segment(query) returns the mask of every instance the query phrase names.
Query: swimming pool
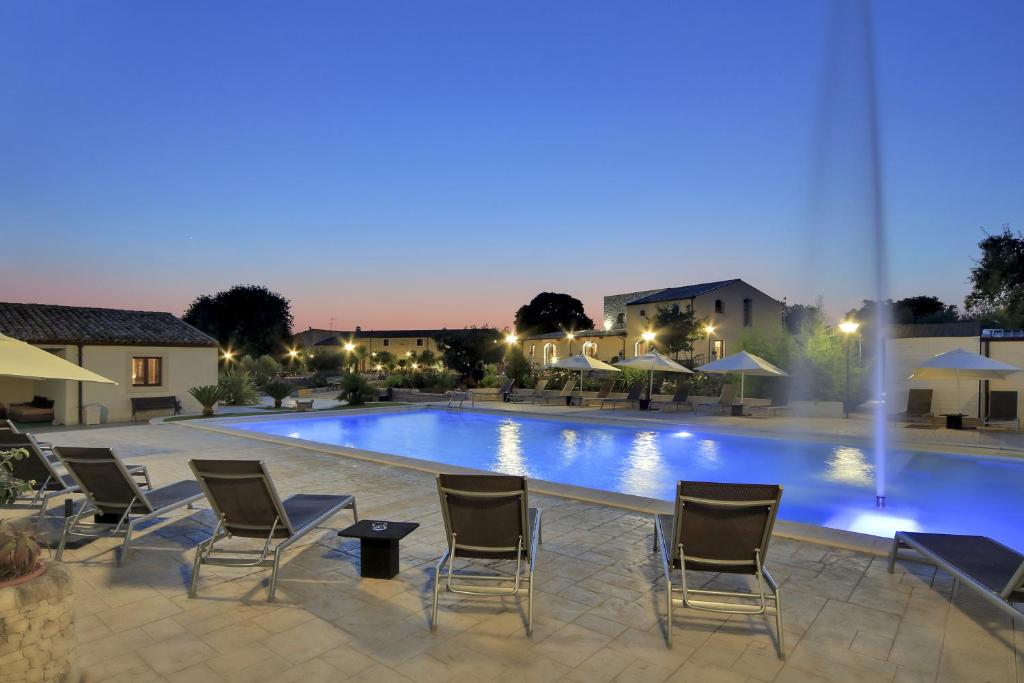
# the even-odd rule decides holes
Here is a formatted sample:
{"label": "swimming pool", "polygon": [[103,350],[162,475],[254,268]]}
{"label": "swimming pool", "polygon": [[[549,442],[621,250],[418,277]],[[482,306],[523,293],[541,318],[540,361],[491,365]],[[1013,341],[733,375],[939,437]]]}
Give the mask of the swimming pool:
{"label": "swimming pool", "polygon": [[855,445],[706,432],[693,428],[619,426],[590,422],[424,409],[406,412],[361,414],[233,423],[226,427],[505,473],[520,474],[548,481],[667,500],[673,499],[676,480],[780,483],[785,487],[779,519],[890,537],[895,529],[988,535],[1018,549],[1024,549],[1024,526],[1019,523],[1024,506],[1024,461],[943,453],[894,450],[888,452],[888,508],[876,509],[871,450]]}

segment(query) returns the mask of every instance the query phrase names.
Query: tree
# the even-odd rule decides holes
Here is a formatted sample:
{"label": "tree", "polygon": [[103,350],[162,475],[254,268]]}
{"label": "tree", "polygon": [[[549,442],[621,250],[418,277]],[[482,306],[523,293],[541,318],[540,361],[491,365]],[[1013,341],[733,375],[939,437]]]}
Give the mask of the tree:
{"label": "tree", "polygon": [[654,323],[657,334],[655,344],[678,358],[680,352],[685,352],[688,356],[692,356],[693,345],[695,341],[703,336],[703,329],[706,324],[706,320],[697,320],[691,308],[681,309],[677,303],[667,307],[659,307]]}
{"label": "tree", "polygon": [[521,345],[513,344],[509,346],[504,358],[504,373],[507,378],[514,380],[515,386],[526,388],[532,385],[532,380],[533,370],[532,365],[520,346]]}
{"label": "tree", "polygon": [[970,274],[972,290],[965,299],[965,308],[972,314],[987,317],[995,314],[1000,324],[1006,327],[1024,327],[1024,234],[1012,232],[1008,225],[1004,225],[1001,233],[987,234],[979,243],[981,257],[976,260]]}
{"label": "tree", "polygon": [[519,308],[515,315],[515,325],[517,332],[522,335],[547,333],[563,331],[578,331],[594,329],[594,321],[586,315],[581,301],[567,294],[543,292],[536,296],[527,304]]}
{"label": "tree", "polygon": [[504,345],[499,343],[502,339],[499,331],[494,328],[484,327],[447,331],[442,333],[437,341],[441,349],[441,355],[444,363],[447,367],[456,372],[466,381],[478,382],[484,377],[484,366],[489,363],[494,363],[500,360],[504,351]]}
{"label": "tree", "polygon": [[291,336],[291,328],[293,321],[289,300],[263,286],[253,285],[237,285],[227,290],[211,295],[201,295],[194,300],[183,316],[184,321],[215,338],[222,347],[253,356],[268,354],[280,354]]}
{"label": "tree", "polygon": [[939,323],[956,321],[959,317],[956,305],[946,304],[936,297],[932,296],[915,296],[898,300],[892,306],[892,323]]}
{"label": "tree", "polygon": [[813,305],[795,304],[785,304],[783,311],[783,323],[791,335],[799,335],[809,325],[815,325],[824,320],[823,306],[823,302],[820,300]]}

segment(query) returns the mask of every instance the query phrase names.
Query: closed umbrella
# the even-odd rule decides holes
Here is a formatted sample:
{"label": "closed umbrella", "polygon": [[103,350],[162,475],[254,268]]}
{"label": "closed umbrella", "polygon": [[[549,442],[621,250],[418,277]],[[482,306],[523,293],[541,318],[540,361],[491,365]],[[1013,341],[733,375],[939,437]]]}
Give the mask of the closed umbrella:
{"label": "closed umbrella", "polygon": [[621,372],[618,368],[597,359],[581,353],[581,354],[558,360],[554,363],[554,367],[571,370],[579,370],[580,374],[580,392],[581,398],[583,393],[583,373],[589,371],[598,371]]}
{"label": "closed umbrella", "polygon": [[1017,367],[958,347],[950,351],[939,354],[926,361],[916,368],[909,379],[916,380],[933,380],[956,379],[957,406],[959,410],[960,402],[960,382],[961,378],[979,381],[981,380],[1004,379],[1022,369]]}
{"label": "closed umbrella", "polygon": [[653,350],[645,354],[628,359],[623,359],[613,364],[617,366],[650,371],[649,383],[648,400],[652,398],[653,392],[653,376],[655,371],[670,372],[692,374],[692,371],[673,360],[664,356],[655,350]]}
{"label": "closed umbrella", "polygon": [[741,378],[740,403],[743,401],[745,381],[745,374],[749,374],[761,376],[789,376],[786,372],[762,358],[744,351],[742,351],[696,368],[700,372],[721,373],[740,372]]}
{"label": "closed umbrella", "polygon": [[72,363],[56,355],[16,339],[0,334],[0,376],[39,380],[65,380],[117,384],[114,381]]}

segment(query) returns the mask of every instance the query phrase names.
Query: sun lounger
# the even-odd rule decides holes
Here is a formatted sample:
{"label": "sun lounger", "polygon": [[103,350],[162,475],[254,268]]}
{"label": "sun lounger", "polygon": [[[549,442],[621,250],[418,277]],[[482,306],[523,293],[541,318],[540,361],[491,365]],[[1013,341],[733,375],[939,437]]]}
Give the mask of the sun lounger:
{"label": "sun lounger", "polygon": [[543,379],[538,381],[533,389],[524,389],[523,391],[511,393],[509,395],[510,402],[517,402],[532,401],[542,396],[549,381],[548,379]]}
{"label": "sun lounger", "polygon": [[615,383],[615,380],[605,380],[600,386],[596,396],[584,398],[584,405],[592,405],[593,402],[599,402],[608,397]]}
{"label": "sun lounger", "polygon": [[510,393],[514,384],[514,379],[507,379],[499,388],[479,388],[473,389],[468,392],[471,401],[471,405],[475,405],[476,400],[494,400],[503,401],[506,395]]}
{"label": "sun lounger", "polygon": [[[53,450],[87,499],[75,515],[65,520],[55,558],[61,560],[68,537],[124,536],[118,564],[126,563],[133,532],[137,526],[182,508],[189,507],[203,496],[198,483],[190,480],[184,480],[143,492],[123,463],[107,448],[57,447]],[[85,513],[96,513],[94,524],[82,524],[82,518]]]}
{"label": "sun lounger", "polygon": [[613,410],[619,403],[633,404],[638,407],[641,393],[643,390],[643,383],[637,382],[631,386],[626,397],[620,398],[615,398],[607,397],[601,400],[599,408],[603,409],[606,404],[610,404]]}
{"label": "sun lounger", "polygon": [[[21,432],[17,426],[9,419],[0,420],[0,440],[7,434],[23,434],[28,432]],[[48,452],[52,450],[52,444],[53,443],[36,439],[36,443],[43,451]]]}
{"label": "sun lounger", "polygon": [[[526,477],[503,475],[466,475],[438,474],[437,479],[447,547],[435,566],[431,624],[432,632],[437,628],[437,610],[443,570],[445,574],[444,588],[448,592],[481,596],[515,596],[521,591],[527,592],[527,635],[533,635],[533,611],[534,575],[538,545],[541,541],[541,510],[529,507]],[[455,571],[456,560],[478,560],[488,563],[490,571]],[[498,560],[515,561],[514,573],[502,572],[492,566]]]}
{"label": "sun lounger", "polygon": [[910,532],[896,532],[888,563],[888,571],[892,574],[901,549],[916,551],[917,556],[911,559],[931,564],[950,574],[964,586],[971,588],[986,600],[1015,617],[1020,617],[1021,613],[1013,604],[1024,602],[1024,555],[1017,552],[987,537],[981,536]]}
{"label": "sun lounger", "polygon": [[1020,422],[1018,410],[1018,391],[990,391],[989,396],[989,411],[984,423],[986,427],[991,426],[1000,426],[1011,427],[1020,430]]}
{"label": "sun lounger", "polygon": [[692,411],[694,407],[688,402],[689,394],[689,386],[682,382],[680,382],[678,388],[669,401],[668,401],[663,404],[665,407],[670,406],[675,406],[678,412],[680,410],[685,406]]}
{"label": "sun lounger", "polygon": [[731,412],[733,404],[735,400],[736,388],[735,384],[724,384],[721,391],[718,401],[711,403],[700,403],[694,404],[694,411],[706,410],[715,411],[721,414],[725,414]]}
{"label": "sun lounger", "polygon": [[[773,612],[776,618],[778,657],[785,658],[781,605],[778,585],[764,566],[767,551],[783,488],[776,485],[716,483],[679,481],[677,487],[674,514],[655,516],[654,550],[660,550],[666,589],[666,645],[672,647],[672,611],[674,603],[694,609],[731,614],[755,615]],[[757,585],[756,593],[687,588],[687,570],[745,575],[755,578]],[[678,570],[680,588],[673,588],[673,573]],[[729,603],[714,598],[731,598]]]}
{"label": "sun lounger", "polygon": [[[274,601],[281,555],[287,548],[345,508],[352,509],[354,520],[358,521],[355,498],[351,495],[323,495],[295,494],[282,501],[263,462],[252,460],[191,460],[189,464],[218,519],[213,536],[197,545],[189,596],[196,597],[201,566],[205,564],[242,567],[271,567],[268,601]],[[263,539],[262,549],[224,549],[215,547],[219,541],[229,537]]]}
{"label": "sun lounger", "polygon": [[543,404],[550,402],[560,403],[564,404],[567,398],[571,397],[577,382],[576,378],[566,381],[562,388],[556,394],[545,394],[535,399],[535,402]]}
{"label": "sun lounger", "polygon": [[[46,452],[31,434],[0,432],[0,449],[23,449],[28,453],[28,457],[10,461],[8,466],[16,478],[30,483],[33,492],[29,504],[40,506],[37,522],[41,522],[45,517],[51,499],[79,492],[79,486],[70,474],[60,474],[55,467],[61,463],[55,454]],[[125,469],[142,484],[151,489],[150,479],[146,467],[139,465],[124,465]]]}
{"label": "sun lounger", "polygon": [[894,415],[893,418],[899,421],[919,421],[924,420],[929,421],[932,416],[932,409],[933,389],[910,389],[908,395],[907,408],[904,412]]}

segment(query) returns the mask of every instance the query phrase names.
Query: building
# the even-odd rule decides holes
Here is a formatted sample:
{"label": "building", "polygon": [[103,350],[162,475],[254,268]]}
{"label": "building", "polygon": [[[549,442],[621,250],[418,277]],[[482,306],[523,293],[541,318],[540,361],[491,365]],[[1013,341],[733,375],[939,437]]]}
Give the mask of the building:
{"label": "building", "polygon": [[154,396],[176,396],[186,411],[200,410],[200,406],[187,392],[193,386],[216,384],[218,379],[218,347],[215,340],[170,313],[21,303],[0,303],[0,332],[46,350],[114,381],[117,385],[85,383],[55,380],[41,381],[0,377],[0,404],[28,402],[38,395],[53,400],[55,424],[80,424],[84,406],[97,406],[102,423],[131,420],[131,398]]}
{"label": "building", "polygon": [[775,332],[782,328],[783,303],[740,279],[732,279],[684,286],[604,296],[604,329],[574,332],[570,335],[562,332],[525,337],[522,341],[526,353],[538,365],[549,365],[553,359],[582,352],[606,361],[619,357],[632,357],[646,353],[651,344],[643,338],[646,332],[657,334],[655,322],[659,310],[677,305],[682,309],[693,310],[697,319],[705,321],[710,328],[694,346],[692,361],[698,365],[740,350],[743,337],[752,331]]}
{"label": "building", "polygon": [[453,331],[444,329],[395,330],[363,330],[357,326],[353,331],[337,331],[313,344],[314,348],[333,347],[343,351],[346,344],[352,344],[362,348],[370,354],[386,351],[395,358],[421,353],[428,350],[438,356],[440,352],[437,340],[442,335]]}
{"label": "building", "polygon": [[913,388],[933,389],[932,414],[960,413],[974,417],[985,417],[988,413],[987,398],[989,391],[1016,391],[1018,395],[1018,416],[1020,413],[1020,398],[1024,393],[1024,372],[1015,374],[1004,380],[978,381],[962,380],[958,392],[955,379],[925,381],[908,379],[915,369],[934,356],[960,347],[1024,369],[1024,331],[984,329],[980,322],[952,322],[954,323],[892,325],[885,343],[885,368],[887,412],[894,413],[906,410],[909,390]]}

